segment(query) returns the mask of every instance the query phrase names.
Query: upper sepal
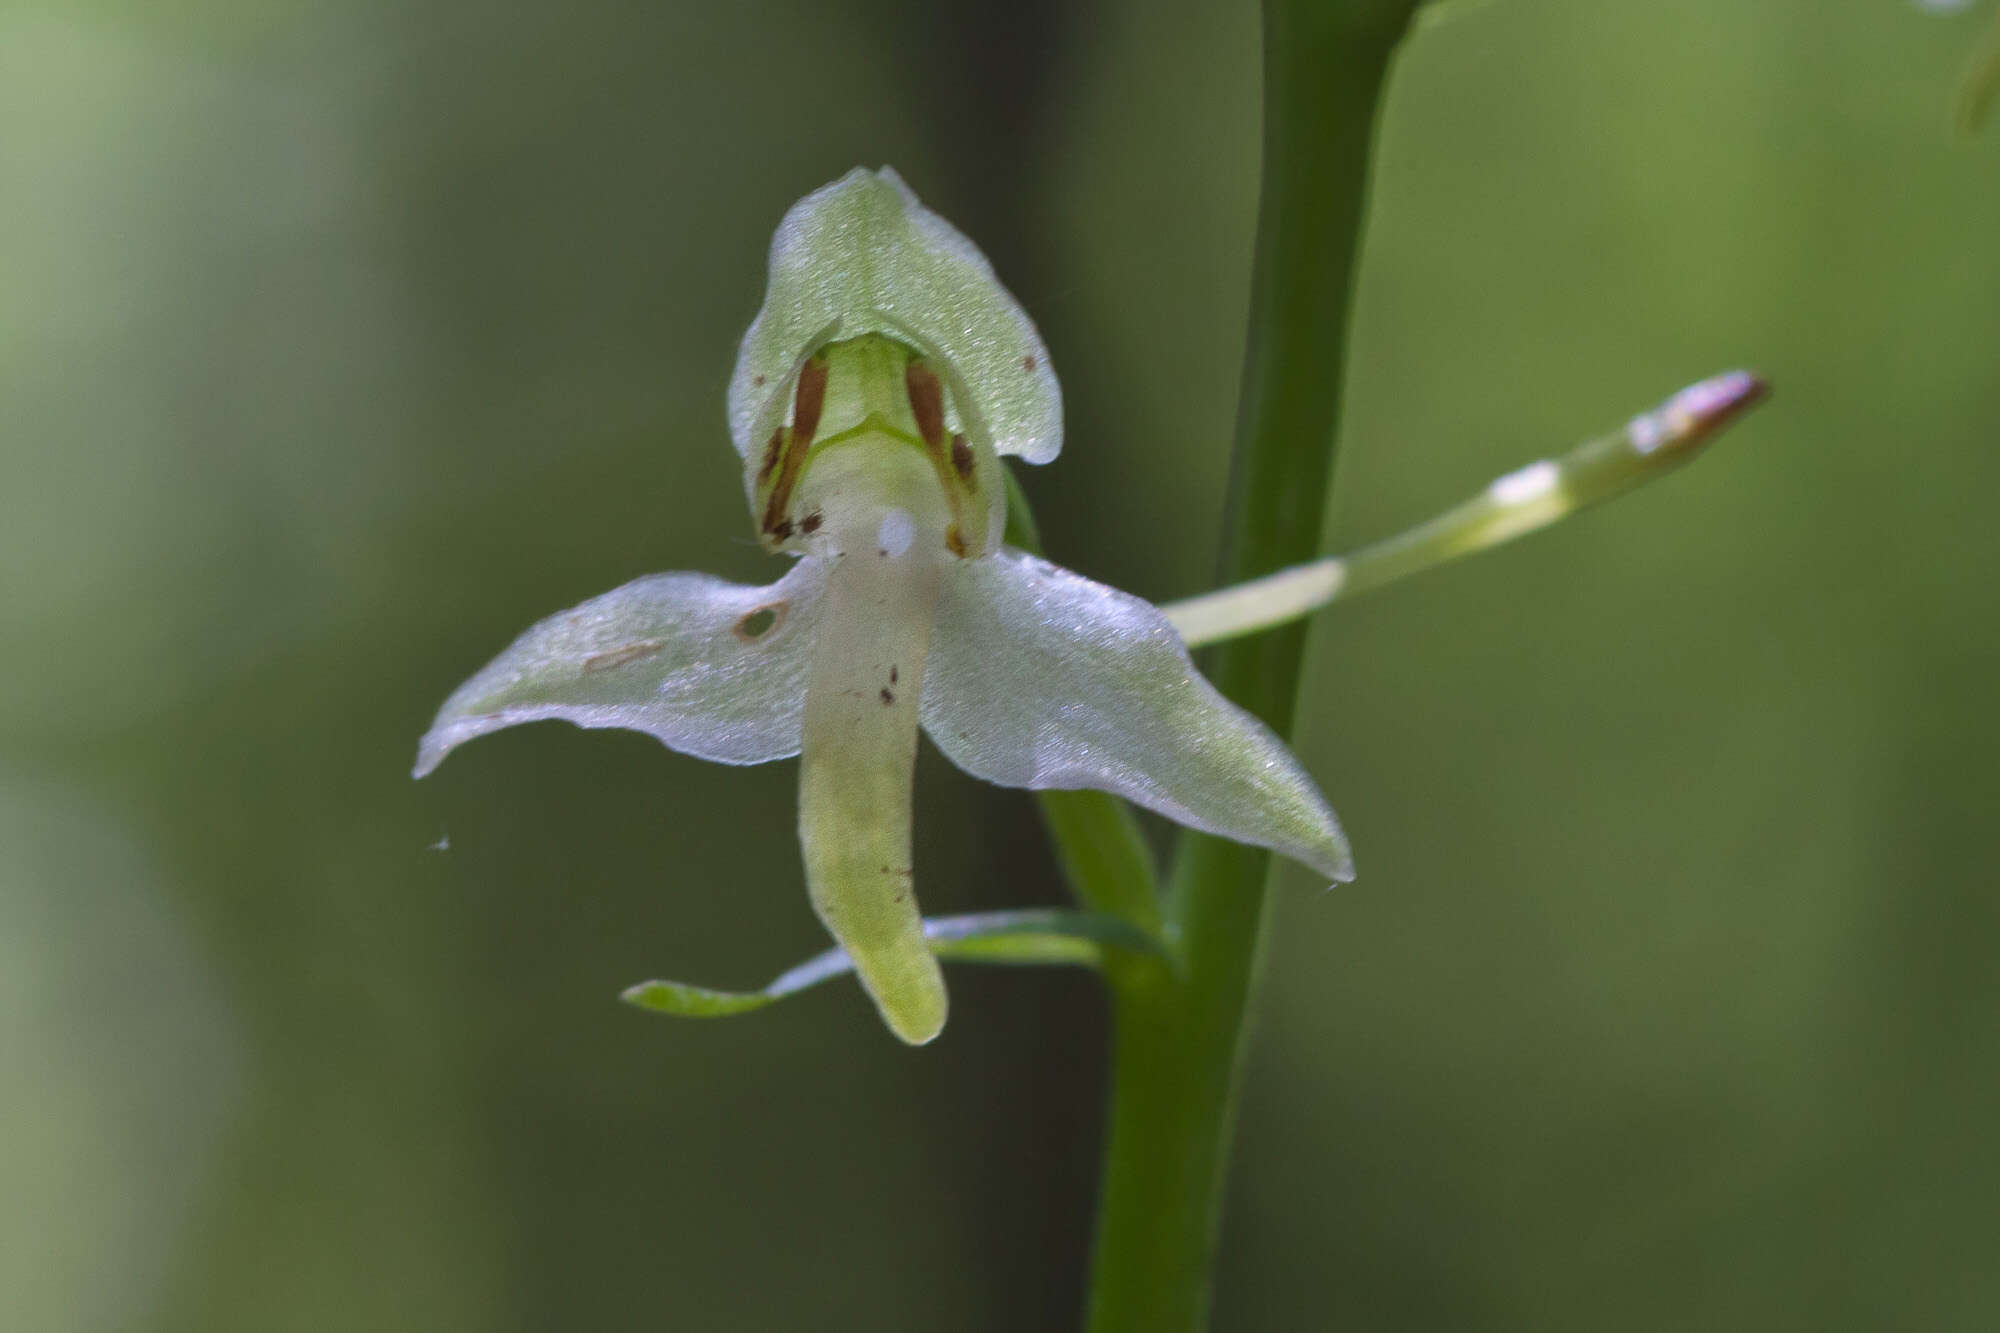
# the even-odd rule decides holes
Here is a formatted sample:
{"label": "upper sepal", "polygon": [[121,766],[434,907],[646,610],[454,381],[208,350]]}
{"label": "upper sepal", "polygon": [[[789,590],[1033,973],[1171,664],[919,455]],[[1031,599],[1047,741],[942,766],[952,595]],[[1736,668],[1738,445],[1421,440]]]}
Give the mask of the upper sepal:
{"label": "upper sepal", "polygon": [[957,419],[949,425],[979,445],[1038,464],[1055,458],[1062,445],[1061,392],[1039,333],[973,242],[921,203],[891,168],[857,169],[799,201],[787,212],[772,241],[766,299],[742,342],[727,398],[732,437],[738,454],[750,460],[784,424],[796,376],[805,359],[829,342],[875,331],[903,340],[937,363]]}
{"label": "upper sepal", "polygon": [[764,587],[735,584],[705,574],[675,573],[644,577],[537,623],[449,697],[421,742],[414,777],[425,777],[460,743],[495,730],[541,719],[562,719],[587,728],[622,728],[649,733],[670,747],[701,758],[733,764],[761,763],[798,754],[809,648],[824,586],[824,567],[806,559],[776,584]]}

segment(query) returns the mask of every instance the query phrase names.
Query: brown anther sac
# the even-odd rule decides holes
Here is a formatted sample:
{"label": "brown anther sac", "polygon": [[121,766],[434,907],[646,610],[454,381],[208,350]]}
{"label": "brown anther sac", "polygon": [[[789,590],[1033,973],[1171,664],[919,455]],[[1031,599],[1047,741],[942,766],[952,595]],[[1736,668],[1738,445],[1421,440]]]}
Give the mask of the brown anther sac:
{"label": "brown anther sac", "polygon": [[973,473],[974,463],[974,456],[963,435],[954,435],[951,442],[950,457],[952,466],[961,481],[970,481]]}
{"label": "brown anther sac", "polygon": [[964,559],[968,553],[968,548],[957,524],[953,523],[947,529],[945,539],[947,549],[954,555]]}
{"label": "brown anther sac", "polygon": [[921,361],[913,360],[906,366],[906,386],[913,415],[921,437],[929,445],[936,446],[942,441],[944,434],[942,387],[937,375]]}
{"label": "brown anther sac", "polygon": [[767,480],[777,467],[782,456],[784,441],[784,429],[780,427],[775,430],[767,445],[757,476],[757,480],[759,484]]}
{"label": "brown anther sac", "polygon": [[816,431],[823,407],[828,378],[828,363],[822,355],[807,359],[801,369],[796,389],[792,427],[796,436],[810,442]]}
{"label": "brown anther sac", "polygon": [[769,489],[759,528],[764,534],[783,540],[791,536],[793,528],[789,515],[792,493],[810,450],[810,438],[795,430],[781,433],[785,438],[776,473],[769,483]]}

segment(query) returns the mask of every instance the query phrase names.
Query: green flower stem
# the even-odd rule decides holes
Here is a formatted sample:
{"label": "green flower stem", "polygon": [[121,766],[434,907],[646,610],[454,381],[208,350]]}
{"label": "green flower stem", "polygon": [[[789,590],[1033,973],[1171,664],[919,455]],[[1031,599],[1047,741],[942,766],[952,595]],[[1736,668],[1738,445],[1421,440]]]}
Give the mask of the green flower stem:
{"label": "green flower stem", "polygon": [[1224,641],[1294,620],[1328,604],[1517,538],[1671,472],[1699,455],[1701,447],[1763,397],[1766,385],[1751,374],[1732,372],[1692,385],[1612,434],[1585,443],[1558,460],[1543,460],[1501,477],[1476,496],[1410,530],[1345,555],[1316,561],[1162,608],[1190,647]]}
{"label": "green flower stem", "polygon": [[[1221,582],[1258,577],[1314,557],[1320,544],[1345,356],[1351,281],[1361,235],[1369,163],[1381,89],[1417,0],[1266,0],[1264,165],[1249,334]],[[1089,1310],[1091,1333],[1186,1333],[1205,1324],[1247,1002],[1255,970],[1269,854],[1202,835],[1184,835],[1166,906],[1168,938],[1178,946],[1181,971],[1139,965],[1109,969],[1116,1030],[1110,1117]],[[1294,625],[1223,648],[1211,677],[1225,694],[1264,718],[1282,737],[1292,726],[1305,627]]]}

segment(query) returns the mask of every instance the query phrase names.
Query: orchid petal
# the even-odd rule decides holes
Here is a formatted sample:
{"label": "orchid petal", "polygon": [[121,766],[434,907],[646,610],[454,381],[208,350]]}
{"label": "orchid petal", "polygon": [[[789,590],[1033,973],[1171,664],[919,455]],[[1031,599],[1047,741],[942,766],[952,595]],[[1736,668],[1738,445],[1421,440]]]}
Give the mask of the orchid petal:
{"label": "orchid petal", "polygon": [[922,726],[948,758],[972,775],[1003,785],[1039,789],[1091,788],[1108,791],[1196,829],[1271,849],[1338,881],[1352,879],[1352,861],[1334,814],[1295,758],[1261,722],[1225,699],[1199,674],[1166,617],[1150,603],[1018,551],[1008,550],[982,560],[958,562],[943,583],[922,710]]}
{"label": "orchid petal", "polygon": [[921,203],[892,169],[858,169],[807,196],[788,211],[773,238],[765,303],[744,337],[727,397],[734,448],[748,460],[782,424],[789,391],[804,357],[832,339],[879,332],[907,341],[940,363],[960,424],[975,446],[1041,463],[1055,459],[1062,444],[1061,394],[1045,347],[1033,324],[972,241]]}
{"label": "orchid petal", "polygon": [[425,777],[458,745],[489,732],[539,719],[562,719],[586,728],[620,728],[648,733],[673,749],[717,762],[754,765],[799,753],[807,664],[825,581],[823,564],[807,558],[774,585],[757,587],[690,572],[647,576],[539,622],[450,696],[422,741],[414,776]]}

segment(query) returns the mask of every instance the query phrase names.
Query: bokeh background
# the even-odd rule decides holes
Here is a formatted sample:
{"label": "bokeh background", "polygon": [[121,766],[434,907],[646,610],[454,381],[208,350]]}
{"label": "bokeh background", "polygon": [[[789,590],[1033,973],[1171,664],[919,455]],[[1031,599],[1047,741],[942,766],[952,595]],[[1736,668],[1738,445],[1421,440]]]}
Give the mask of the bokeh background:
{"label": "bokeh background", "polygon": [[[948,1034],[922,1053],[899,1048],[847,985],[730,1023],[675,1023],[617,1005],[622,986],[654,975],[751,986],[823,944],[799,886],[791,768],[717,769],[635,737],[542,725],[479,742],[421,786],[406,777],[416,738],[447,691],[532,620],[646,571],[692,567],[762,581],[720,406],[736,340],[760,298],[768,232],[791,200],[855,164],[889,162],[982,245],[1044,329],[1069,399],[1069,452],[1027,481],[1056,559],[1160,600],[1208,582],[1242,334],[1258,158],[1256,7],[1187,0],[719,4],[7,0],[0,7],[0,1279],[10,1328],[68,1330],[1069,1329],[1080,1297],[1099,1131],[1106,1015],[1086,974],[958,971]],[[1337,895],[1282,870],[1219,1285],[1219,1329],[1979,1329],[2000,1323],[2000,910],[1995,893],[2000,437],[2000,137],[1949,133],[1950,90],[1992,5],[1940,16],[1907,3],[1501,0],[1421,31],[1388,96],[1331,530],[1336,547],[1382,536],[1715,370],[1751,365],[1777,397],[1687,473],[1527,542],[1325,615],[1314,635],[1300,747],[1349,825],[1363,877]],[[933,912],[1059,900],[1032,805],[925,756],[919,876]]]}

